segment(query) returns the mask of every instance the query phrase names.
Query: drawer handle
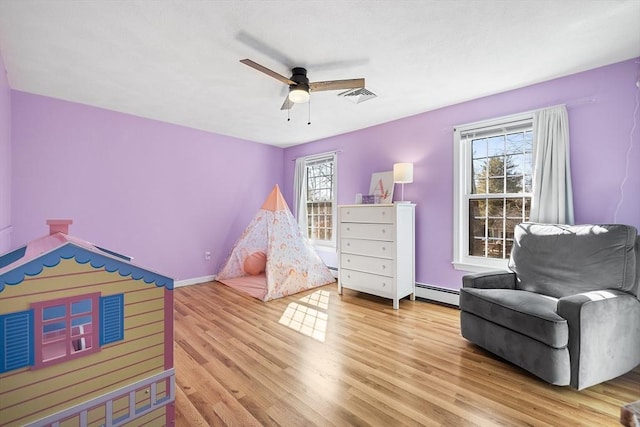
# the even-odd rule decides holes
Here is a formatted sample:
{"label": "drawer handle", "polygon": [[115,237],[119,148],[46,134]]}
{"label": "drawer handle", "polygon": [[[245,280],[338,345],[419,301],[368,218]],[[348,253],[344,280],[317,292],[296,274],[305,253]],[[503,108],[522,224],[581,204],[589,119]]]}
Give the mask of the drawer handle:
{"label": "drawer handle", "polygon": [[346,230],[349,231],[350,231],[350,227],[347,227]]}
{"label": "drawer handle", "polygon": [[351,246],[350,243],[347,243],[346,246],[349,247]]}
{"label": "drawer handle", "polygon": [[383,252],[386,251],[386,247],[383,246],[382,249]]}
{"label": "drawer handle", "polygon": [[385,270],[386,269],[386,265],[382,265],[382,269]]}
{"label": "drawer handle", "polygon": [[382,229],[382,234],[385,234],[386,233],[386,229]]}
{"label": "drawer handle", "polygon": [[386,287],[386,282],[383,282],[382,285],[383,288]]}
{"label": "drawer handle", "polygon": [[387,214],[385,213],[387,212],[383,211],[381,212],[382,216],[385,216]]}

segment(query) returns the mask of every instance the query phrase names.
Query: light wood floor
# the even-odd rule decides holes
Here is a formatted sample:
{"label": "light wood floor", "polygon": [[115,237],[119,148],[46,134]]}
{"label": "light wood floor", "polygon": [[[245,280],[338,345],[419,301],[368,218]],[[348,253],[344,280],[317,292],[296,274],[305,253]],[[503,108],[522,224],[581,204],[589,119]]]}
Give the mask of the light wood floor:
{"label": "light wood floor", "polygon": [[399,311],[393,311],[390,301],[347,290],[340,297],[335,284],[265,303],[261,302],[217,282],[175,289],[175,361],[177,382],[176,415],[178,426],[241,426],[264,425],[299,426],[360,425],[392,426],[411,425],[440,426],[521,426],[618,425],[621,405],[640,399],[640,367],[617,379],[578,392],[569,388],[551,386],[467,342],[459,334],[459,313],[457,309],[420,301],[402,300]]}

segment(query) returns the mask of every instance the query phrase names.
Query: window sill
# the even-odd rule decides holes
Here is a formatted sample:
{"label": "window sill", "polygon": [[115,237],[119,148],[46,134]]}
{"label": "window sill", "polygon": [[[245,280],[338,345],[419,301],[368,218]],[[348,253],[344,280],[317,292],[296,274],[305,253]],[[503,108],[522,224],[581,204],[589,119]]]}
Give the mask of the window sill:
{"label": "window sill", "polygon": [[494,271],[500,270],[509,271],[508,266],[508,261],[504,259],[504,263],[496,263],[493,265],[488,265],[476,264],[460,262],[452,262],[452,264],[456,270],[464,271],[472,273],[476,273]]}
{"label": "window sill", "polygon": [[337,250],[336,246],[334,243],[333,245],[327,244],[322,244],[312,243],[313,248],[318,251],[325,252],[336,252]]}

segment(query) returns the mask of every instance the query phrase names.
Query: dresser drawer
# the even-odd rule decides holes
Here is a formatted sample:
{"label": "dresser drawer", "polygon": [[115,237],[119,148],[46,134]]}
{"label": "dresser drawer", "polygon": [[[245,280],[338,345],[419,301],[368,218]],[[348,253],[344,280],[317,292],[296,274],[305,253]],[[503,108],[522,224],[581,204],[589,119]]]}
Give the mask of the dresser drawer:
{"label": "dresser drawer", "polygon": [[388,241],[366,240],[345,238],[340,240],[340,249],[341,253],[346,253],[385,258],[393,258],[393,243]]}
{"label": "dresser drawer", "polygon": [[361,206],[348,206],[340,207],[340,221],[345,222],[381,223],[392,223],[394,216],[393,214],[394,210],[393,206],[368,206],[365,205]]}
{"label": "dresser drawer", "polygon": [[340,259],[340,266],[347,269],[360,271],[387,276],[393,276],[393,261],[389,259],[369,257],[365,256],[350,254],[341,254]]}
{"label": "dresser drawer", "polygon": [[394,228],[392,224],[376,224],[354,223],[340,223],[340,238],[345,238],[368,239],[375,240],[394,241]]}
{"label": "dresser drawer", "polygon": [[344,269],[340,271],[340,287],[356,290],[383,297],[389,298],[393,298],[393,279],[389,277],[372,274],[353,270]]}

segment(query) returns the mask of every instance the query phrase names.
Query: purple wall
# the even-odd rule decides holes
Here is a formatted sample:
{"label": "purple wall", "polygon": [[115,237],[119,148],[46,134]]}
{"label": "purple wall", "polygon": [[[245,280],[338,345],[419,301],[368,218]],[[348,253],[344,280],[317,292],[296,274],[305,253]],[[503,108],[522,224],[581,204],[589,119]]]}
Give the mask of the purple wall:
{"label": "purple wall", "polygon": [[11,150],[11,93],[2,56],[0,53],[0,254],[8,251],[11,246]]}
{"label": "purple wall", "polygon": [[[394,162],[409,161],[415,163],[414,183],[405,185],[405,198],[417,203],[417,282],[457,289],[464,273],[452,269],[453,126],[563,103],[568,104],[572,150],[572,165],[576,222],[619,222],[640,226],[640,113],[636,112],[637,125],[632,135],[639,65],[633,60],[448,107],[328,139],[285,149],[277,148],[123,114],[11,90],[0,57],[0,196],[0,229],[13,224],[10,246],[14,248],[48,232],[44,221],[49,218],[73,218],[72,234],[134,257],[136,262],[181,280],[215,274],[234,243],[275,183],[279,183],[287,200],[291,204],[294,157],[334,150],[339,150],[338,197],[341,204],[352,203],[356,193],[367,193],[371,172],[390,170]],[[619,194],[628,155],[629,169],[622,200]],[[0,234],[0,250],[10,242]],[[204,251],[212,251],[212,261],[204,261]],[[335,254],[323,254],[326,260],[335,260]],[[11,189],[11,201],[5,194]]]}
{"label": "purple wall", "polygon": [[[569,109],[572,172],[576,223],[627,223],[640,228],[640,114],[636,108],[635,119],[638,123],[632,136],[634,111],[639,90],[636,86],[640,68],[635,59],[624,62],[448,107],[343,135],[285,149],[283,195],[291,201],[294,163],[292,159],[305,155],[338,150],[338,198],[340,204],[353,203],[356,193],[367,193],[372,172],[391,170],[394,162],[414,162],[414,183],[405,185],[405,199],[416,203],[416,278],[418,282],[441,287],[459,289],[463,273],[452,268],[453,198],[453,126],[566,103]],[[620,186],[624,179],[627,153],[629,166],[622,202],[616,216],[615,211],[621,199]]]}
{"label": "purple wall", "polygon": [[[12,90],[12,205],[13,223],[12,246],[17,247],[48,232],[46,218],[72,218],[71,234],[112,250],[133,256],[136,263],[182,280],[215,274],[234,243],[259,208],[273,186],[282,182],[282,149],[78,104]],[[211,251],[212,259],[205,262],[204,251]]]}

